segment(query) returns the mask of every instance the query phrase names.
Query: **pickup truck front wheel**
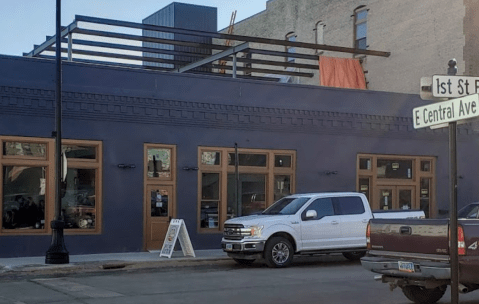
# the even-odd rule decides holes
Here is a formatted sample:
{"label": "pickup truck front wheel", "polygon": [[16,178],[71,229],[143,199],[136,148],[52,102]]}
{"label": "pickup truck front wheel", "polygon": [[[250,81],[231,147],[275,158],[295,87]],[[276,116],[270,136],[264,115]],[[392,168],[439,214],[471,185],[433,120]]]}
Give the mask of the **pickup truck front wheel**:
{"label": "pickup truck front wheel", "polygon": [[294,252],[291,244],[286,238],[280,237],[274,237],[266,243],[264,254],[265,261],[268,267],[276,268],[285,267],[290,265],[292,261]]}
{"label": "pickup truck front wheel", "polygon": [[447,287],[446,285],[434,288],[435,289],[426,289],[425,287],[419,286],[408,285],[401,288],[404,294],[407,298],[415,303],[420,304],[431,304],[435,303],[440,300],[445,293]]}

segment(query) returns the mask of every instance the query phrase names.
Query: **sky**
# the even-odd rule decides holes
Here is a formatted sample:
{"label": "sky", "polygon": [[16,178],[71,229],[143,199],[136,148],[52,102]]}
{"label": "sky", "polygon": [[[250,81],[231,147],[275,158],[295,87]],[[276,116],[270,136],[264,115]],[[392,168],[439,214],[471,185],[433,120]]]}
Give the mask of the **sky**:
{"label": "sky", "polygon": [[[128,21],[141,23],[144,18],[173,2],[179,2],[216,7],[218,11],[218,30],[225,28],[229,25],[232,12],[237,9],[236,22],[240,21],[266,9],[266,0],[180,0],[176,1],[170,0],[63,0],[61,5],[62,25],[67,26],[73,21],[76,15],[83,15]],[[35,44],[39,45],[44,42],[47,36],[55,35],[56,13],[56,0],[0,0],[0,54],[7,55],[21,56],[25,52],[30,52]]]}

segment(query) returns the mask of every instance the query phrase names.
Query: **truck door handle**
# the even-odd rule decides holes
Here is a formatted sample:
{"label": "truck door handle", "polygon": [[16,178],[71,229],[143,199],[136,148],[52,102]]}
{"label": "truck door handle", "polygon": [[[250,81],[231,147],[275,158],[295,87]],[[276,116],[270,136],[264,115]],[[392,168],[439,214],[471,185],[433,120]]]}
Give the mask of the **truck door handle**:
{"label": "truck door handle", "polygon": [[369,219],[363,219],[362,222],[364,223],[368,223],[369,221]]}
{"label": "truck door handle", "polygon": [[336,221],[332,221],[331,224],[333,225],[337,225],[340,224]]}
{"label": "truck door handle", "polygon": [[405,226],[401,227],[400,228],[400,234],[405,234],[410,235],[412,234],[412,230],[411,227]]}

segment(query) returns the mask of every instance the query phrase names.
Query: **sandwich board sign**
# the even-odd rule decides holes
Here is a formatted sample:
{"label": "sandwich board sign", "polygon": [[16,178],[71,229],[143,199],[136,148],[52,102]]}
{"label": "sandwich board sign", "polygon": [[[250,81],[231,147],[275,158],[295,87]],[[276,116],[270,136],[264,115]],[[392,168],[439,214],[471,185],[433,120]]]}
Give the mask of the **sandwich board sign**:
{"label": "sandwich board sign", "polygon": [[467,119],[479,116],[479,94],[475,94],[453,99],[442,102],[434,103],[424,106],[418,107],[413,109],[413,121],[415,129],[426,127],[432,127],[446,123]]}
{"label": "sandwich board sign", "polygon": [[196,257],[194,251],[192,244],[187,231],[186,226],[183,219],[171,219],[162,248],[160,252],[160,257],[165,256],[171,258],[177,240],[179,240],[184,256],[189,256]]}

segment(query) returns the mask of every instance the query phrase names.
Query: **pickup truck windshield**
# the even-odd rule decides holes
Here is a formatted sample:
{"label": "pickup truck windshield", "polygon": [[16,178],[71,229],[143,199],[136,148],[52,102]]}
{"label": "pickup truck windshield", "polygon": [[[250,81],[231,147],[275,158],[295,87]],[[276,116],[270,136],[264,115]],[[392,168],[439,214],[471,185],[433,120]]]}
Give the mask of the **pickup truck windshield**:
{"label": "pickup truck windshield", "polygon": [[292,215],[296,213],[310,198],[308,197],[303,197],[295,198],[287,197],[279,200],[271,206],[265,210],[262,214],[269,215],[279,214],[286,215]]}
{"label": "pickup truck windshield", "polygon": [[478,214],[479,204],[469,204],[458,211],[458,218],[477,218],[478,216]]}

